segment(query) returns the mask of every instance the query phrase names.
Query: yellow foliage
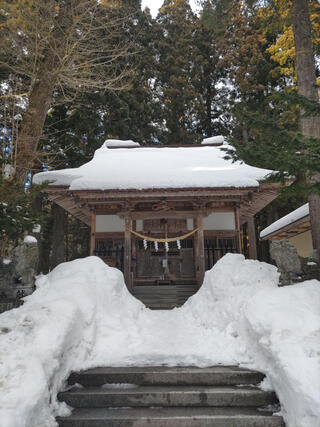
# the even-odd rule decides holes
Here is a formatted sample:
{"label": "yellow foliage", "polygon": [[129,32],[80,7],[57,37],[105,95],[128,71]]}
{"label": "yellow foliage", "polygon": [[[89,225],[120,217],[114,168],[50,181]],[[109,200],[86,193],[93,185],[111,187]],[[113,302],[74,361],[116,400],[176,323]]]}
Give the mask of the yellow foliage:
{"label": "yellow foliage", "polygon": [[[295,82],[296,80],[295,65],[295,53],[293,27],[290,24],[290,16],[292,4],[292,0],[274,0],[273,5],[266,8],[261,8],[259,12],[267,21],[274,22],[276,18],[279,35],[275,43],[267,49],[271,59],[279,64],[278,68],[275,72],[280,71],[281,75],[291,76]],[[310,16],[313,34],[313,42],[315,51],[320,51],[320,5],[314,0],[309,1],[310,11]],[[270,29],[267,27],[266,32]]]}

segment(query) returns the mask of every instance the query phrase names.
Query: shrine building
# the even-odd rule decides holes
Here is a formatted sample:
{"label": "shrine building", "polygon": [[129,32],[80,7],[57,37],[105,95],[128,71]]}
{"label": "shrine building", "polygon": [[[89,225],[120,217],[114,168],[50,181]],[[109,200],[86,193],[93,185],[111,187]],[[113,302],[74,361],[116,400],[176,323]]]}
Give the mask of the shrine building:
{"label": "shrine building", "polygon": [[211,268],[220,257],[229,252],[242,253],[241,228],[246,222],[250,242],[249,251],[250,258],[256,258],[256,240],[253,216],[276,198],[280,190],[279,184],[263,182],[271,171],[250,166],[243,163],[225,159],[226,153],[222,150],[226,145],[222,137],[206,138],[201,145],[175,146],[142,146],[132,141],[107,140],[95,153],[93,159],[80,167],[39,173],[34,176],[34,183],[51,182],[45,190],[50,199],[91,228],[90,254],[98,256],[111,266],[115,266],[123,271],[127,288],[137,296],[147,293],[161,296],[159,292],[160,287],[164,295],[175,290],[176,306],[201,286],[205,271]]}

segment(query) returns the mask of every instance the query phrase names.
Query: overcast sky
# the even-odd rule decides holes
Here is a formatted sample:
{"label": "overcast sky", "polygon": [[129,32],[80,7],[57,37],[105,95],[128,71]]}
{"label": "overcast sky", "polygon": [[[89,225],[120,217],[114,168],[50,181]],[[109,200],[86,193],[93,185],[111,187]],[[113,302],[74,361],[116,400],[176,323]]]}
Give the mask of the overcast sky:
{"label": "overcast sky", "polygon": [[[147,6],[150,8],[152,16],[154,16],[155,17],[159,9],[163,3],[163,0],[142,0],[142,9],[143,9]],[[191,0],[190,2],[191,6],[195,9],[195,0]]]}

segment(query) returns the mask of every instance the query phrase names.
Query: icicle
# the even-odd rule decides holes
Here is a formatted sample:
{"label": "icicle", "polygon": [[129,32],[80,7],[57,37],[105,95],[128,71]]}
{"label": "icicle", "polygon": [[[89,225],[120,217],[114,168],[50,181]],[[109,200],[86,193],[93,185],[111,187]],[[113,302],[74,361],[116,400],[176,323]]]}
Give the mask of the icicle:
{"label": "icicle", "polygon": [[180,240],[177,240],[177,247],[180,251],[181,247],[181,244]]}
{"label": "icicle", "polygon": [[155,251],[158,252],[158,242],[156,241],[155,240],[154,245]]}
{"label": "icicle", "polygon": [[165,247],[167,253],[169,250],[169,243],[167,242],[165,242]]}
{"label": "icicle", "polygon": [[144,249],[147,250],[148,246],[148,244],[145,238],[143,241],[143,243]]}

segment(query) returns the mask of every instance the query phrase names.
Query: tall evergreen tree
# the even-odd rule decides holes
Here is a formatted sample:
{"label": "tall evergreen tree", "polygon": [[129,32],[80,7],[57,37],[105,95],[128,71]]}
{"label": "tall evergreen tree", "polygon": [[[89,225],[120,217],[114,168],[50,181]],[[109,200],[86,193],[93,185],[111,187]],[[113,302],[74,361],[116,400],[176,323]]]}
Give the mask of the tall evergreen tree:
{"label": "tall evergreen tree", "polygon": [[195,115],[196,129],[198,134],[208,137],[220,134],[227,134],[229,130],[228,100],[229,90],[226,86],[226,82],[227,72],[226,67],[222,65],[221,52],[219,41],[222,32],[217,28],[213,26],[211,21],[207,15],[210,14],[210,3],[206,2],[203,10],[196,24],[196,29],[194,39],[194,66],[192,80],[197,96],[195,108]]}
{"label": "tall evergreen tree", "polygon": [[194,106],[197,95],[195,88],[192,82],[192,74],[194,70],[194,37],[196,17],[192,11],[188,0],[165,0],[156,19],[157,23],[156,29],[157,39],[155,43],[157,51],[157,71],[154,83],[154,92],[162,112],[161,118],[162,122],[158,123],[161,128],[161,142],[168,144],[187,144],[195,142],[196,137],[195,126]]}
{"label": "tall evergreen tree", "polygon": [[[296,68],[299,94],[311,101],[318,103],[319,99],[318,90],[316,79],[315,62],[312,41],[310,17],[307,0],[293,0],[292,7],[292,19],[296,57]],[[318,259],[320,262],[320,158],[320,115],[309,114],[306,118],[302,109],[301,113],[300,124],[302,134],[307,137],[316,138],[316,141],[311,141],[318,145],[316,151],[318,163],[318,168],[310,175],[311,184],[314,184],[316,188],[312,191],[309,197],[310,215],[312,236],[314,248],[318,250]]]}

